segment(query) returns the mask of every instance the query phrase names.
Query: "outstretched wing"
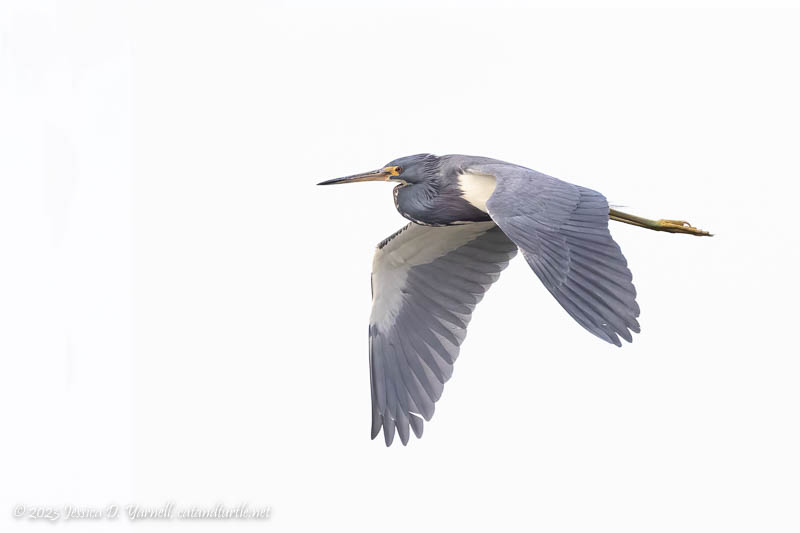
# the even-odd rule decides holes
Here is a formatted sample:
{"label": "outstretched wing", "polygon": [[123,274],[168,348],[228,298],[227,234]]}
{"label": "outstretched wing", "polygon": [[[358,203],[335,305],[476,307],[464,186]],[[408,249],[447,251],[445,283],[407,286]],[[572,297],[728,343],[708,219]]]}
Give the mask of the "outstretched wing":
{"label": "outstretched wing", "polygon": [[631,332],[640,332],[638,321],[639,307],[635,300],[636,293],[625,258],[608,231],[609,207],[604,196],[596,191],[570,184],[526,168],[502,163],[491,163],[472,166],[466,172],[495,177],[496,183],[494,191],[486,203],[487,212],[509,238],[517,244],[531,267],[545,286],[567,312],[583,327],[603,340],[621,346],[619,336],[631,342]]}
{"label": "outstretched wing", "polygon": [[419,438],[423,429],[423,418],[429,421],[433,414],[435,402],[440,398],[444,383],[449,379],[474,308],[517,251],[516,246],[492,221],[444,227],[428,227],[411,223],[379,244],[374,256],[372,278],[373,305],[369,329],[372,406],[372,439],[376,437],[382,426],[387,447],[392,443],[396,430],[404,446],[409,438],[409,426]]}

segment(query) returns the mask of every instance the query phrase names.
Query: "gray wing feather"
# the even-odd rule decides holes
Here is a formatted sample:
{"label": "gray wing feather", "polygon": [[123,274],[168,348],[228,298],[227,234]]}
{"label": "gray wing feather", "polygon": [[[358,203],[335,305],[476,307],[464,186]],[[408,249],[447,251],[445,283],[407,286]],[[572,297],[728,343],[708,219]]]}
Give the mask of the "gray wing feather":
{"label": "gray wing feather", "polygon": [[496,177],[496,188],[486,204],[491,218],[520,248],[528,263],[548,290],[573,319],[586,329],[603,340],[621,346],[619,336],[630,342],[632,338],[630,331],[638,333],[640,329],[637,319],[639,312],[632,276],[622,252],[608,230],[609,208],[605,197],[598,192],[568,183],[526,168],[513,165],[496,163],[471,166],[468,171]]}
{"label": "gray wing feather", "polygon": [[375,438],[382,427],[386,444],[390,446],[396,433],[404,445],[408,442],[411,430],[418,438],[423,434],[423,420],[430,420],[434,413],[435,403],[441,396],[444,384],[449,379],[474,308],[517,251],[517,246],[492,222],[443,227],[426,227],[411,223],[378,245],[373,265],[373,307],[369,330],[372,418],[371,437]]}

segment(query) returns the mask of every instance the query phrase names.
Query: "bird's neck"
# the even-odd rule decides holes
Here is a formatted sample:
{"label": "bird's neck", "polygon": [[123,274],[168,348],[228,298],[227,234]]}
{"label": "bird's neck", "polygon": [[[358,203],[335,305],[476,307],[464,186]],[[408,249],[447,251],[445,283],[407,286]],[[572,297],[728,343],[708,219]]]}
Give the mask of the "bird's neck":
{"label": "bird's neck", "polygon": [[470,222],[478,222],[491,220],[488,214],[478,209],[464,198],[462,192],[456,182],[452,183],[437,179],[432,179],[421,183],[394,187],[394,199],[396,208],[401,215],[415,223],[428,226],[445,226]]}

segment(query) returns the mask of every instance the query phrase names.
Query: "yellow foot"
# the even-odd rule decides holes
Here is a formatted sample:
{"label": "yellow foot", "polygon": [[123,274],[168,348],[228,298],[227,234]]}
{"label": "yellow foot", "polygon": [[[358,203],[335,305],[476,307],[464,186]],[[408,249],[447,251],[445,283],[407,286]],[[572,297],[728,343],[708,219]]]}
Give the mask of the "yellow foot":
{"label": "yellow foot", "polygon": [[688,221],[675,220],[661,219],[655,222],[657,223],[659,231],[663,231],[677,233],[684,233],[699,236],[711,236],[711,233],[695,228]]}
{"label": "yellow foot", "polygon": [[622,212],[610,208],[609,213],[609,219],[656,231],[663,231],[667,232],[688,234],[698,236],[712,236],[709,232],[697,229],[687,222],[680,220],[671,220],[667,219],[653,220]]}

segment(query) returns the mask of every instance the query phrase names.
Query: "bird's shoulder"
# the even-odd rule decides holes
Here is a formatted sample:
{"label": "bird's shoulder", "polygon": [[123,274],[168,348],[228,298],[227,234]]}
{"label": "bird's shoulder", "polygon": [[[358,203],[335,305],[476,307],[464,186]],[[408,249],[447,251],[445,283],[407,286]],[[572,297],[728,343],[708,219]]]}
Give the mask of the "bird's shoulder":
{"label": "bird's shoulder", "polygon": [[505,184],[504,188],[522,187],[531,188],[549,186],[561,186],[567,188],[575,187],[574,185],[563,180],[533,169],[514,163],[488,157],[456,154],[443,155],[440,167],[445,173],[452,172],[458,174],[466,173],[488,175]]}
{"label": "bird's shoulder", "polygon": [[486,202],[487,207],[496,214],[531,213],[547,210],[548,205],[563,198],[569,204],[575,206],[580,195],[581,187],[536,170],[516,164],[492,158],[457,155],[452,155],[448,165],[455,166],[463,181],[465,175],[491,177],[494,181],[491,195]]}

